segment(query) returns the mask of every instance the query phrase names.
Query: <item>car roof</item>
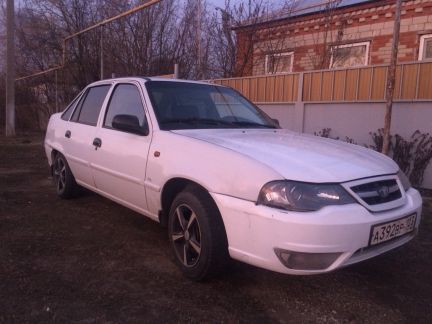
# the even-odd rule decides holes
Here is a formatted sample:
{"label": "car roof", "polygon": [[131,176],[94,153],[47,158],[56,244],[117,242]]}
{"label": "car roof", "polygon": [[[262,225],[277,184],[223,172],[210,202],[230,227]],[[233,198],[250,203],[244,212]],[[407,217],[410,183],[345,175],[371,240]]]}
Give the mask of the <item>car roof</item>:
{"label": "car roof", "polygon": [[[89,86],[103,85],[104,84],[118,82],[128,82],[132,81],[139,82],[160,81],[167,82],[176,82],[189,83],[198,84],[209,85],[209,82],[199,81],[189,80],[179,79],[175,79],[159,77],[150,77],[134,76],[132,77],[123,77],[117,78],[105,79],[91,83]],[[211,83],[213,84],[211,85],[219,86],[219,85]]]}

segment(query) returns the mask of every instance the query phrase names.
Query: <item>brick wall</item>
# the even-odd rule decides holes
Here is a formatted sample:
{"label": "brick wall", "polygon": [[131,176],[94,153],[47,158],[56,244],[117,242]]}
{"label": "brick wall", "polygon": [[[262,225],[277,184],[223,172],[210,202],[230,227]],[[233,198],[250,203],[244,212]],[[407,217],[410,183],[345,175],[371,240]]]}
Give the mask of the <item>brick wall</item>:
{"label": "brick wall", "polygon": [[[329,46],[355,42],[370,42],[368,64],[387,64],[390,60],[390,55],[394,21],[395,1],[380,0],[372,2],[337,10],[330,14],[316,14],[254,26],[237,29],[240,49],[242,45],[242,36],[245,32],[254,33],[253,44],[253,50],[247,58],[250,68],[242,75],[260,75],[265,73],[265,54],[294,51],[293,72],[329,68]],[[432,34],[432,0],[413,0],[403,2],[399,51],[398,58],[400,62],[417,61],[420,43],[420,37],[425,34]]]}

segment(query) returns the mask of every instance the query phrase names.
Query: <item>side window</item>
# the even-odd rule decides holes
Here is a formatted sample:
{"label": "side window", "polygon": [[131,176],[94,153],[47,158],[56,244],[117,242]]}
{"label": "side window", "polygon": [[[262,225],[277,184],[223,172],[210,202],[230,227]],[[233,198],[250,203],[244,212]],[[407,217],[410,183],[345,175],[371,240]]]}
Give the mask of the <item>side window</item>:
{"label": "side window", "polygon": [[145,125],[146,122],[144,108],[141,99],[140,93],[138,89],[135,85],[129,84],[118,84],[114,90],[110,100],[104,122],[104,127],[112,128],[112,124],[113,118],[117,115],[132,115],[137,117],[139,121],[141,127]]}
{"label": "side window", "polygon": [[86,94],[82,98],[78,104],[72,117],[72,120],[81,123],[89,125],[96,126],[98,117],[104,100],[109,89],[111,85],[105,85],[93,87],[87,90]]}
{"label": "side window", "polygon": [[83,103],[89,91],[88,89],[81,97],[76,105],[76,107],[73,112],[72,116],[70,120],[76,122],[78,121],[78,119],[82,106]]}
{"label": "side window", "polygon": [[74,99],[67,107],[63,112],[61,116],[61,119],[68,121],[70,118],[74,110],[74,109],[77,105],[78,99],[81,97],[82,93],[81,91],[81,93],[74,98]]}

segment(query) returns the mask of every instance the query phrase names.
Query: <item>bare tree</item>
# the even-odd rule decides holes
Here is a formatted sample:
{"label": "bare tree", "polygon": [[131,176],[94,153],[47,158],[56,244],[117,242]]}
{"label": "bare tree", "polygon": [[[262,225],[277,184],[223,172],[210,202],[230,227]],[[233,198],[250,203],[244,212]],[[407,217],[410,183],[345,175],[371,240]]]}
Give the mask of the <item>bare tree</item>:
{"label": "bare tree", "polygon": [[[226,77],[242,74],[251,68],[250,59],[262,44],[258,44],[260,35],[254,32],[258,29],[257,24],[274,12],[269,5],[267,0],[248,0],[243,3],[235,3],[227,0],[224,8],[217,11],[204,0],[181,0],[163,1],[149,8],[68,40],[63,48],[63,39],[96,23],[125,11],[143,3],[139,0],[22,0],[21,6],[17,11],[17,75],[21,76],[44,70],[62,64],[64,51],[65,65],[62,69],[17,83],[18,87],[20,111],[26,111],[32,120],[40,118],[42,127],[48,115],[57,110],[57,102],[60,102],[60,108],[88,83],[100,79],[99,66],[103,54],[105,76],[114,73],[118,76],[131,75],[145,75],[149,76],[172,73],[174,64],[180,63],[181,77],[190,79],[203,78]],[[246,23],[249,27],[238,37],[231,27]],[[267,52],[276,52],[280,49],[274,42],[265,45]],[[201,19],[196,19],[199,11]]]}
{"label": "bare tree", "polygon": [[269,39],[268,34],[265,36],[261,30],[262,24],[273,18],[282,8],[286,14],[290,10],[291,10],[295,1],[286,1],[282,2],[276,7],[274,3],[263,0],[250,0],[235,4],[227,0],[224,8],[216,8],[220,14],[216,13],[213,17],[214,26],[212,30],[212,37],[215,41],[213,46],[213,50],[215,54],[214,67],[214,71],[220,73],[223,77],[227,77],[252,74],[254,52],[258,51],[264,53],[276,53],[284,48],[283,41],[279,38],[275,38]]}
{"label": "bare tree", "polygon": [[[239,5],[238,13],[246,12],[247,15],[234,15],[229,11],[230,17],[235,17],[240,16],[241,18],[234,21],[233,27],[237,31],[236,38],[234,43],[237,51],[235,55],[236,67],[235,75],[249,75],[253,73],[262,73],[263,69],[266,73],[290,72],[294,62],[292,52],[298,47],[298,43],[291,33],[290,19],[294,13],[298,12],[304,9],[303,2],[299,0],[288,0],[277,2],[270,2],[258,0],[250,0],[247,8],[252,10],[245,10],[245,5]],[[322,30],[320,37],[329,40],[334,34],[328,28],[327,32]],[[332,9],[336,4],[333,2],[326,4],[328,10]],[[323,25],[330,28],[330,24],[327,20]],[[219,33],[219,35],[226,35],[227,33]],[[252,71],[253,67],[258,70]],[[316,65],[323,63],[314,63]],[[325,19],[332,18],[332,16]]]}
{"label": "bare tree", "polygon": [[215,12],[213,16],[213,25],[211,31],[211,35],[214,40],[214,69],[216,73],[218,72],[224,77],[228,77],[244,74],[253,51],[253,46],[256,35],[253,30],[248,30],[241,33],[240,36],[234,32],[232,28],[240,25],[246,23],[253,25],[264,12],[264,5],[262,0],[250,0],[246,3],[234,4],[234,6],[230,0],[226,0],[224,8],[216,8],[220,13],[220,18],[218,12]]}
{"label": "bare tree", "polygon": [[172,72],[174,62],[175,50],[174,36],[177,32],[174,22],[175,13],[177,9],[175,2],[162,2],[158,6],[154,6],[125,19],[119,20],[107,26],[104,31],[106,35],[110,40],[106,47],[107,59],[109,62],[110,71],[118,75],[152,75],[173,73]]}
{"label": "bare tree", "polygon": [[319,32],[315,33],[312,33],[313,43],[313,52],[308,55],[314,69],[324,69],[329,68],[331,59],[333,55],[333,63],[344,60],[345,52],[342,50],[336,50],[343,40],[344,35],[344,31],[347,25],[347,20],[337,12],[342,0],[333,0],[325,3],[322,10],[323,18],[321,23]]}

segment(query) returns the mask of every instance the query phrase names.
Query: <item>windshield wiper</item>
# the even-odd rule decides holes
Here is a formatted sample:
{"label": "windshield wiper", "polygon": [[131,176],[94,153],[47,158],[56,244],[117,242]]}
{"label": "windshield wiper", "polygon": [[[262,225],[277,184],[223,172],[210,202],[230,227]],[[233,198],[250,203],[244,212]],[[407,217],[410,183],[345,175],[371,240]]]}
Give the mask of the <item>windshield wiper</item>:
{"label": "windshield wiper", "polygon": [[164,123],[176,123],[195,124],[199,124],[218,125],[230,125],[233,123],[221,120],[204,118],[174,118],[172,119],[166,119],[161,122]]}
{"label": "windshield wiper", "polygon": [[237,128],[241,128],[242,126],[257,127],[269,128],[273,129],[277,128],[276,126],[263,124],[258,123],[250,121],[228,121],[215,119],[203,118],[197,118],[178,118],[166,119],[161,122],[164,124],[181,124],[198,125],[196,124],[213,125],[234,126]]}
{"label": "windshield wiper", "polygon": [[262,124],[250,121],[233,121],[232,124],[240,126],[254,126],[259,127],[270,128],[274,129],[278,127],[271,125]]}

